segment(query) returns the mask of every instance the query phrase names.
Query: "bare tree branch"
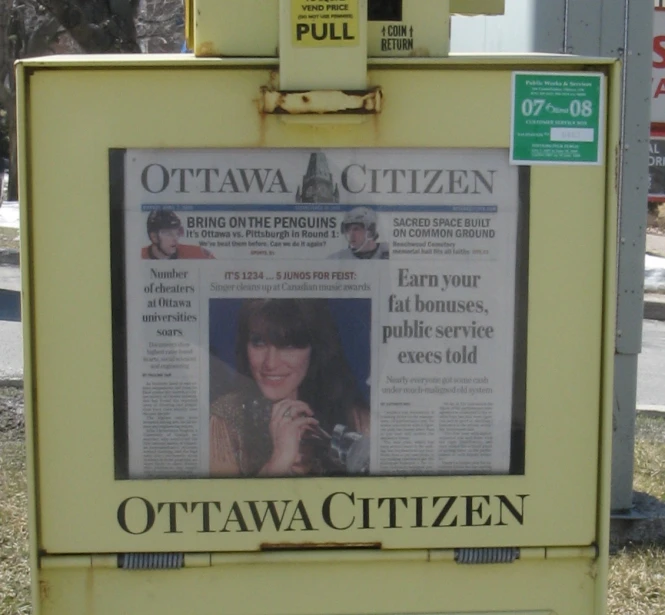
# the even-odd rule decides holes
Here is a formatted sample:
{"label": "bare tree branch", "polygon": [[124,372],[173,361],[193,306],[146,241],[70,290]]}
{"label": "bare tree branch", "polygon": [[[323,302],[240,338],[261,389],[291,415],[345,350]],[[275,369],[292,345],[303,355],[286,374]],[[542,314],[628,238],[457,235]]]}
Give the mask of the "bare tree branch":
{"label": "bare tree branch", "polygon": [[138,0],[63,0],[38,0],[38,4],[48,11],[72,36],[85,52],[92,53],[141,53],[137,38],[134,20],[138,7]]}
{"label": "bare tree branch", "polygon": [[[10,159],[10,198],[16,198],[16,144],[15,87],[13,65],[19,58],[57,53],[115,53],[174,52],[180,50],[184,36],[184,15],[182,0],[0,0],[0,108],[6,112],[6,125],[9,135],[9,153],[5,153],[6,143],[0,142],[0,156],[8,155]],[[4,124],[0,116],[0,127]]]}

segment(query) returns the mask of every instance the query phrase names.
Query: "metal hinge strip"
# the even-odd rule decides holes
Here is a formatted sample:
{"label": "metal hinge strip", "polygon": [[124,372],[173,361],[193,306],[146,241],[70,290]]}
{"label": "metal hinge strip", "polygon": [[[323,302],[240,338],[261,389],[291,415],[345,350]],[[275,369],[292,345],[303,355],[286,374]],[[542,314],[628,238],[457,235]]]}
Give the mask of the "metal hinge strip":
{"label": "metal hinge strip", "polygon": [[511,547],[501,547],[497,548],[465,548],[455,549],[455,562],[459,564],[499,564],[512,563],[520,557],[520,549]]}
{"label": "metal hinge strip", "polygon": [[123,569],[138,570],[163,569],[178,569],[184,567],[184,553],[128,553],[118,555],[118,567]]}
{"label": "metal hinge strip", "polygon": [[584,559],[595,560],[598,556],[598,549],[596,545],[586,546],[554,547],[535,547],[477,548],[442,549],[429,551],[429,561],[436,562],[448,561],[466,565],[473,564],[512,563],[518,560],[524,561],[562,559]]}
{"label": "metal hinge strip", "polygon": [[464,564],[512,563],[518,560],[588,559],[595,560],[598,556],[598,546],[589,546],[505,548],[473,548],[418,550],[404,550],[348,551],[310,550],[305,553],[292,551],[285,553],[150,553],[83,555],[45,555],[40,558],[40,566],[44,569],[79,569],[83,568],[141,570],[195,568],[254,562],[258,558],[265,563],[312,563],[372,561],[446,562]]}

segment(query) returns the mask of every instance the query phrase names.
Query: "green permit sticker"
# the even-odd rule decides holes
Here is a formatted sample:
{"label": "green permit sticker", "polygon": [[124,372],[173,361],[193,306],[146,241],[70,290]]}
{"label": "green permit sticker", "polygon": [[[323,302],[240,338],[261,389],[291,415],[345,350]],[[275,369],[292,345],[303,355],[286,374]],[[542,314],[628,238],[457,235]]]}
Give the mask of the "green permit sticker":
{"label": "green permit sticker", "polygon": [[514,164],[585,164],[598,165],[603,163],[604,111],[604,96],[605,88],[604,75],[597,73],[553,73],[513,72],[510,161]]}

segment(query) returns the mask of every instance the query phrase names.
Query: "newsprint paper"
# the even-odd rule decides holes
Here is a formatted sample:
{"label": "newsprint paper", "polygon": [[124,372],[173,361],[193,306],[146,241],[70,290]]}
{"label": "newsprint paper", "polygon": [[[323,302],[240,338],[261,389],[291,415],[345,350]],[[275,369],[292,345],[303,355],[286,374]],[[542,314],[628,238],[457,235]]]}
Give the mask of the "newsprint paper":
{"label": "newsprint paper", "polygon": [[514,398],[517,245],[519,201],[517,168],[509,165],[507,150],[425,149],[238,149],[198,150],[122,150],[120,226],[124,240],[124,378],[123,403],[129,478],[262,476],[499,474],[509,472]]}

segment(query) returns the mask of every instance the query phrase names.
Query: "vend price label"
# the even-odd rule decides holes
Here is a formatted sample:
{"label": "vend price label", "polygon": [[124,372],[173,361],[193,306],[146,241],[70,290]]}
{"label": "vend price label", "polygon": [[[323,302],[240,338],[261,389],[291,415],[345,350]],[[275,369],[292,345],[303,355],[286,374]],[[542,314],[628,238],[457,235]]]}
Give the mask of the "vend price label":
{"label": "vend price label", "polygon": [[358,0],[291,0],[291,7],[292,43],[294,47],[350,47],[359,45],[359,13]]}
{"label": "vend price label", "polygon": [[511,164],[601,164],[603,160],[603,128],[605,87],[603,74],[597,73],[546,73],[514,72],[512,87],[511,143],[510,158]]}

